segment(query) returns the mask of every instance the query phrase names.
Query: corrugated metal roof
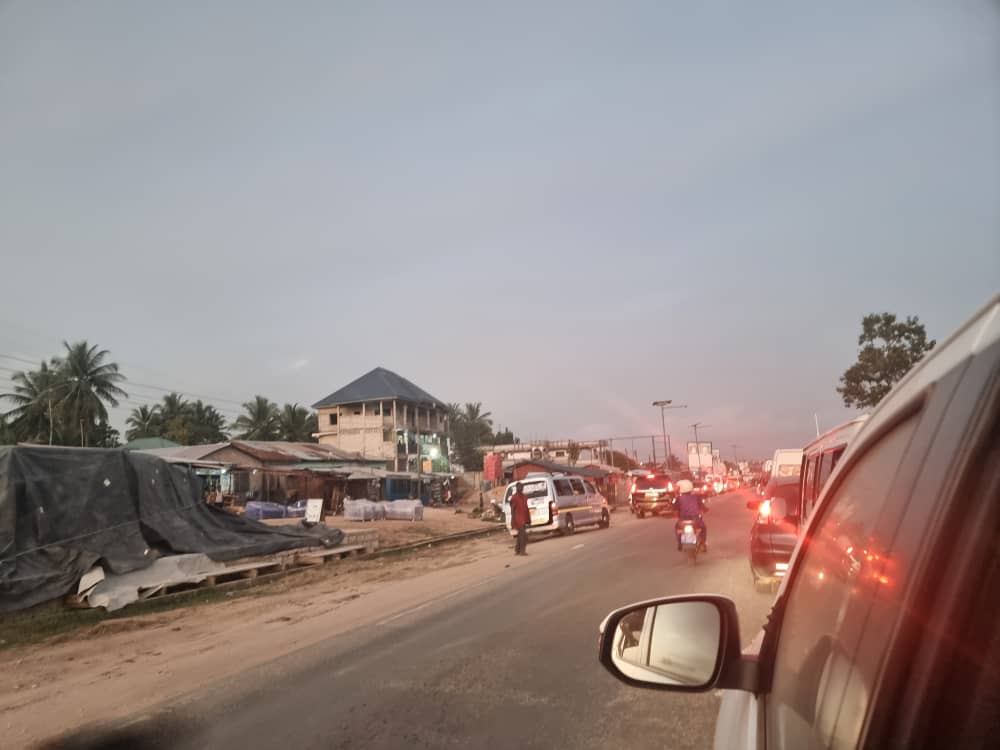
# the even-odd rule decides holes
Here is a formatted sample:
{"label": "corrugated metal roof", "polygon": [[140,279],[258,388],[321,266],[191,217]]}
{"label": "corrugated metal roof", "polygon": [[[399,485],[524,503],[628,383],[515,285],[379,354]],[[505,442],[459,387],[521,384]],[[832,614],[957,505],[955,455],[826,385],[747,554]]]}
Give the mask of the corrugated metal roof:
{"label": "corrugated metal roof", "polygon": [[275,441],[254,441],[234,440],[225,442],[202,445],[171,448],[152,449],[141,451],[173,460],[202,460],[223,449],[231,447],[266,463],[308,464],[327,463],[385,464],[385,459],[367,458],[357,453],[341,450],[329,445],[312,443]]}
{"label": "corrugated metal roof", "polygon": [[440,408],[446,408],[444,403],[400,375],[381,367],[378,367],[314,404],[312,408],[322,408],[344,404],[380,400],[399,399],[411,402],[431,404]]}

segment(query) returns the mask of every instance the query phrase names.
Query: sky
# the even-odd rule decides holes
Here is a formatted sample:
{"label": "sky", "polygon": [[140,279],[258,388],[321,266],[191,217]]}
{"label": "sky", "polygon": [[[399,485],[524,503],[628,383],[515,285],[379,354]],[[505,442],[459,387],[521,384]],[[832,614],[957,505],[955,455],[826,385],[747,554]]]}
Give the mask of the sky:
{"label": "sky", "polygon": [[666,414],[675,454],[697,421],[724,455],[765,456],[852,417],[835,391],[839,375],[855,360],[861,316],[874,311],[918,316],[940,340],[1000,290],[1000,5],[996,2],[687,3],[673,2],[272,2],[146,3],[0,0],[0,357],[0,379],[82,338],[108,349],[129,379],[129,399],[113,415],[119,427],[132,406],[158,401],[164,387],[206,397],[232,418],[253,394],[309,405],[376,366],[392,369],[447,402],[477,401],[523,439],[587,439],[661,433],[657,398],[688,406]]}

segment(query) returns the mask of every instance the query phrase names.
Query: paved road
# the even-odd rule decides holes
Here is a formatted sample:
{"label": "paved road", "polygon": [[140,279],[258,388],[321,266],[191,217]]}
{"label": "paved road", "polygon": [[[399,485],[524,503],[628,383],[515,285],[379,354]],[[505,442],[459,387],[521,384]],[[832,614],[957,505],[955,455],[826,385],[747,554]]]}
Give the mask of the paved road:
{"label": "paved road", "polygon": [[183,731],[157,730],[158,744],[197,748],[630,748],[709,748],[719,700],[713,693],[682,696],[629,688],[612,678],[596,661],[597,625],[609,610],[630,602],[662,595],[697,592],[721,592],[736,600],[746,644],[764,620],[771,598],[754,592],[746,560],[750,515],[740,494],[717,497],[707,518],[710,552],[692,569],[675,549],[672,538],[673,519],[635,519],[619,509],[610,530],[581,530],[574,537],[545,539],[529,546],[530,559],[479,585],[400,613],[243,674],[173,708],[171,714],[182,722]]}

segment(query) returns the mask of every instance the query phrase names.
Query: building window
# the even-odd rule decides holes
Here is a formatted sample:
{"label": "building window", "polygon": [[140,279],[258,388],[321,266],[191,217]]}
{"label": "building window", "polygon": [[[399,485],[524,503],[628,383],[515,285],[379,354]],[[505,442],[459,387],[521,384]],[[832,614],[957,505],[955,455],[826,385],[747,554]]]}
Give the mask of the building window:
{"label": "building window", "polygon": [[372,414],[375,416],[380,416],[382,412],[381,411],[381,402],[376,402],[372,407]]}
{"label": "building window", "polygon": [[338,421],[338,416],[335,412],[328,415],[329,425],[336,426]]}
{"label": "building window", "polygon": [[383,429],[383,442],[392,442],[392,430],[388,429]]}

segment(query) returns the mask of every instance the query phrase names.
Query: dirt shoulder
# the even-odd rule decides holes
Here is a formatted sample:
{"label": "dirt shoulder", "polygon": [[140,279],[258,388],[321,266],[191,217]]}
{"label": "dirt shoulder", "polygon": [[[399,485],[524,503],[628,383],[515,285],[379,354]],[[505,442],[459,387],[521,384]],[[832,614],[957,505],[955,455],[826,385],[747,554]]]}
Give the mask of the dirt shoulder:
{"label": "dirt shoulder", "polygon": [[[0,652],[0,727],[4,728],[4,747],[23,747],[88,723],[132,716],[150,707],[370,621],[476,582],[503,569],[511,559],[509,537],[498,535],[395,556],[343,561],[316,568],[245,592],[218,595],[219,600],[197,606],[105,620],[93,626],[32,645],[11,647]],[[462,530],[458,515],[448,511],[456,520],[449,533]],[[383,523],[401,525],[409,522],[392,521]]]}
{"label": "dirt shoulder", "polygon": [[[497,523],[488,523],[467,515],[473,506],[462,507],[424,508],[422,521],[389,520],[369,521],[348,521],[340,517],[327,521],[332,525],[347,530],[366,529],[376,529],[379,534],[379,547],[384,548],[409,544],[440,536],[495,527]],[[271,525],[298,524],[300,519],[279,519],[265,522]]]}

